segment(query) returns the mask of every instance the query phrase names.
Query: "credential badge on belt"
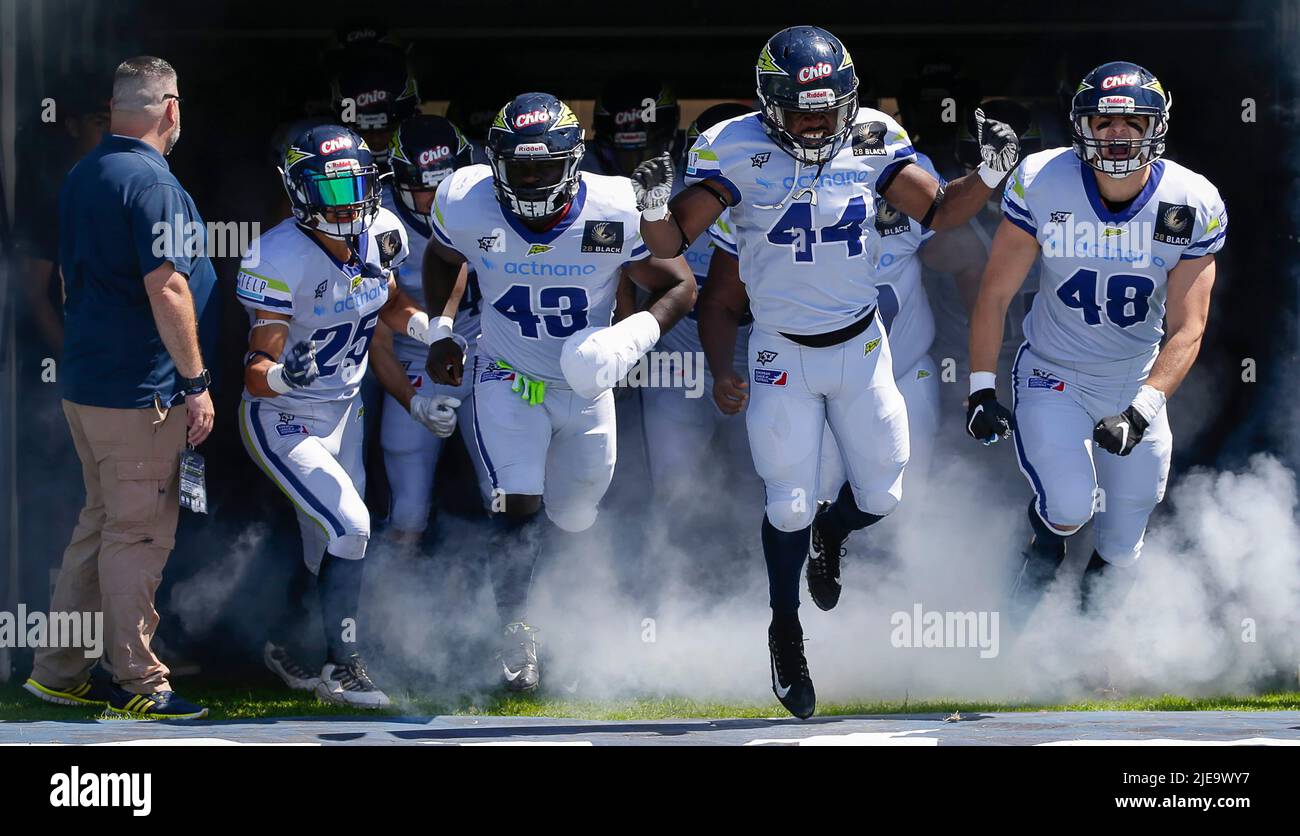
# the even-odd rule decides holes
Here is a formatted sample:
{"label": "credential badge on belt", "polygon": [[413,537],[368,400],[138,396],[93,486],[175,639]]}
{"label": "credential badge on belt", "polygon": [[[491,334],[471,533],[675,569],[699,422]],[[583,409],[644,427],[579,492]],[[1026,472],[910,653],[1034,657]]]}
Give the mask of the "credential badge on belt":
{"label": "credential badge on belt", "polygon": [[180,505],[193,512],[207,514],[207,505],[205,478],[205,459],[191,447],[187,447],[180,456]]}

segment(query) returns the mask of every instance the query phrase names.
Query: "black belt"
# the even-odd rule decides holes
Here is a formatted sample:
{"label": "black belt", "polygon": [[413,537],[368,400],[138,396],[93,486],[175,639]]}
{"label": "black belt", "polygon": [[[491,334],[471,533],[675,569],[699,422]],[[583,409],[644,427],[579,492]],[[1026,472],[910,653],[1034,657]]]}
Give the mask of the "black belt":
{"label": "black belt", "polygon": [[805,347],[822,348],[834,346],[847,341],[863,333],[873,322],[877,307],[873,305],[865,316],[859,320],[845,327],[832,332],[815,335],[799,335],[780,332],[781,336]]}

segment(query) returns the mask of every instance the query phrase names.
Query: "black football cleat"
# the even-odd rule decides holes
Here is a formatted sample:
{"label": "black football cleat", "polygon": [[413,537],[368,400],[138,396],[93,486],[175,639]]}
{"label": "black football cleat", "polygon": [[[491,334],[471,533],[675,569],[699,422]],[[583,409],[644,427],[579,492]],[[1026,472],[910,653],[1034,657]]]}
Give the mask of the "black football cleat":
{"label": "black football cleat", "polygon": [[498,656],[502,669],[502,683],[506,690],[514,692],[529,692],[537,689],[540,679],[540,672],[537,651],[536,628],[523,622],[513,622],[505,627],[501,646]]}
{"label": "black football cleat", "polygon": [[801,719],[806,719],[815,713],[816,697],[803,648],[803,637],[801,629],[796,627],[794,631],[779,633],[774,627],[769,627],[769,648],[773,691],[780,703],[792,714]]}
{"label": "black football cleat", "polygon": [[822,611],[829,611],[837,605],[842,589],[840,578],[841,560],[846,553],[845,542],[847,538],[828,531],[821,523],[830,504],[826,504],[818,513],[812,526],[811,547],[806,572],[807,585],[813,601]]}

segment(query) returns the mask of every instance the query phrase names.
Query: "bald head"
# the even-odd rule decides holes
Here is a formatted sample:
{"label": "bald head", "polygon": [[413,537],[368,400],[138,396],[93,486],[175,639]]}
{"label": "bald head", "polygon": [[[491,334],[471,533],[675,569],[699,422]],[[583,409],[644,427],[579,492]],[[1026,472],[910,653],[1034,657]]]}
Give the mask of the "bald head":
{"label": "bald head", "polygon": [[166,60],[152,56],[138,56],[122,62],[115,71],[111,107],[111,129],[114,134],[136,137],[154,146],[163,154],[169,154],[179,137],[180,125],[177,75],[174,69]]}

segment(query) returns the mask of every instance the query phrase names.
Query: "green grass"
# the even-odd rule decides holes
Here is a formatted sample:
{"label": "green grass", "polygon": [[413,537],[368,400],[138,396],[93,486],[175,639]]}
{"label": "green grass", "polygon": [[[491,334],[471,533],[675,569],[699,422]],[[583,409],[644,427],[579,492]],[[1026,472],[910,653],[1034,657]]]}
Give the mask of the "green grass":
{"label": "green grass", "polygon": [[[750,703],[707,702],[683,698],[642,698],[593,701],[561,698],[553,696],[503,696],[468,697],[452,702],[413,698],[403,699],[398,707],[388,712],[366,712],[362,716],[405,715],[423,716],[436,714],[538,716],[594,720],[640,720],[686,718],[762,718],[787,716],[775,700]],[[989,712],[1078,711],[1251,711],[1300,710],[1300,691],[1260,695],[1193,698],[1170,695],[1079,702],[1058,705],[947,700],[864,702],[818,705],[818,716],[896,714],[966,715]],[[248,720],[293,717],[342,717],[363,714],[355,710],[319,703],[314,697],[274,688],[183,687],[183,695],[210,708],[210,720]],[[65,708],[41,703],[13,683],[0,686],[0,721],[73,720],[97,719],[101,710],[92,708]]]}

